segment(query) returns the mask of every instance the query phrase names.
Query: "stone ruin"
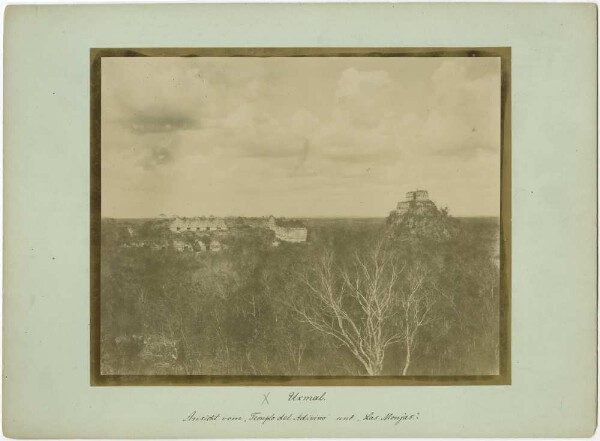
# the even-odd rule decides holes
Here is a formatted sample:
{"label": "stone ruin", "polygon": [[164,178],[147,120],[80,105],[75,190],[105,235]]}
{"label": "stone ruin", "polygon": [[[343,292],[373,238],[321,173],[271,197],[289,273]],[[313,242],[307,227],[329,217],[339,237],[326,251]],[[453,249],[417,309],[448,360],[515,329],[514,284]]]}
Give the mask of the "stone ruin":
{"label": "stone ruin", "polygon": [[397,204],[396,212],[401,215],[404,214],[410,210],[421,211],[427,211],[433,209],[437,210],[437,208],[433,202],[429,198],[428,192],[425,190],[416,190],[414,191],[410,191],[406,193],[405,199]]}
{"label": "stone ruin", "polygon": [[390,236],[397,239],[404,240],[415,240],[426,239],[440,242],[451,239],[457,235],[459,230],[455,219],[449,216],[446,209],[438,210],[434,202],[430,201],[427,190],[414,190],[406,193],[405,199],[398,203],[396,209],[391,212],[387,220]]}

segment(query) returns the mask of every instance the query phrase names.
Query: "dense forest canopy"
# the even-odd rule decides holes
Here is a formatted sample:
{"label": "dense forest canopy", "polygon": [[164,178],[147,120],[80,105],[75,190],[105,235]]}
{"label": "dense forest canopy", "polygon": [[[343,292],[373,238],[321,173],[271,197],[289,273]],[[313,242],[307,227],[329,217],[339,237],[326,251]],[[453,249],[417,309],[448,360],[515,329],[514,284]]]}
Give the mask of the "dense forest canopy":
{"label": "dense forest canopy", "polygon": [[[107,374],[295,375],[453,375],[498,374],[499,361],[499,305],[498,220],[494,218],[451,218],[442,210],[435,219],[324,219],[302,219],[309,232],[308,243],[272,245],[273,231],[248,226],[240,217],[231,222],[239,227],[203,235],[170,233],[165,219],[135,221],[103,219],[101,234],[101,372]],[[218,252],[203,251],[192,246],[197,241],[218,240],[224,247]],[[190,242],[190,248],[181,252],[169,245],[176,239]]]}

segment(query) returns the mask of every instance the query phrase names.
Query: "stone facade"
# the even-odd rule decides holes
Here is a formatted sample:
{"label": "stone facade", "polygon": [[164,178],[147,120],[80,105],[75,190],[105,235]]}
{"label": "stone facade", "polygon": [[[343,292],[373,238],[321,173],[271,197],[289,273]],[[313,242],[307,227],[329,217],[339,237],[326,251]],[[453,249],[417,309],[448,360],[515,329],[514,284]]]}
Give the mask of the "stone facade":
{"label": "stone facade", "polygon": [[280,227],[276,227],[275,232],[276,238],[282,241],[297,243],[306,242],[307,238],[307,229],[304,227],[298,228]]}
{"label": "stone facade", "polygon": [[294,243],[301,243],[307,241],[307,229],[301,222],[293,220],[278,220],[271,216],[268,220],[268,226],[275,234],[276,240]]}
{"label": "stone facade", "polygon": [[188,231],[193,232],[220,231],[226,231],[228,228],[224,220],[220,218],[177,218],[172,221],[169,227],[170,231],[176,233],[180,233]]}
{"label": "stone facade", "polygon": [[[252,225],[247,225],[245,219],[240,218],[239,226],[234,223],[228,227],[223,218],[175,218],[169,225],[169,230],[174,233],[180,233],[191,232],[196,233],[219,232],[223,232],[227,231],[231,228],[236,231],[248,227],[267,228],[273,231],[275,235],[275,242],[303,243],[307,241],[308,233],[306,226],[301,221],[290,219],[276,219],[273,215],[268,218],[252,218]],[[206,242],[205,250],[200,246],[194,246],[195,251],[219,251],[227,247],[215,240],[214,243],[210,242]],[[177,249],[183,248],[182,244],[178,243]]]}
{"label": "stone facade", "polygon": [[410,208],[416,208],[435,207],[435,205],[429,198],[428,192],[425,190],[416,190],[407,192],[403,201],[398,202],[396,211],[400,214],[405,214]]}

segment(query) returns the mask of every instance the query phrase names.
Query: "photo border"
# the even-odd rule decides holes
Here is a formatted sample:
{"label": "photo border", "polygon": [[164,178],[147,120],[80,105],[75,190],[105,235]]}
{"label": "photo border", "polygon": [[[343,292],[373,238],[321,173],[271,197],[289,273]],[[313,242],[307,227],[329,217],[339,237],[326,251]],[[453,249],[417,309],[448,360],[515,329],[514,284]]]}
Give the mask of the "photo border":
{"label": "photo border", "polygon": [[[448,386],[471,385],[511,385],[511,145],[511,47],[443,48],[332,48],[90,48],[90,386],[365,386]],[[101,60],[105,57],[499,57],[501,61],[501,175],[500,210],[499,371],[499,375],[424,376],[252,376],[230,375],[101,375],[100,367],[101,349],[100,253],[101,227]]]}

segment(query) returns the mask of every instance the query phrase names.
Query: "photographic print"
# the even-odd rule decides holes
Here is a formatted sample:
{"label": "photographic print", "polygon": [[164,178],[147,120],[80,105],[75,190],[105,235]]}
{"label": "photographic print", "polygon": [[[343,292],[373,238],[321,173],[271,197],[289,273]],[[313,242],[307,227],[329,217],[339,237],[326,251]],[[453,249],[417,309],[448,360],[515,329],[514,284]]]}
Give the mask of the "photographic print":
{"label": "photographic print", "polygon": [[92,51],[91,277],[91,384],[506,384],[510,382],[510,50],[493,49],[98,49]]}

